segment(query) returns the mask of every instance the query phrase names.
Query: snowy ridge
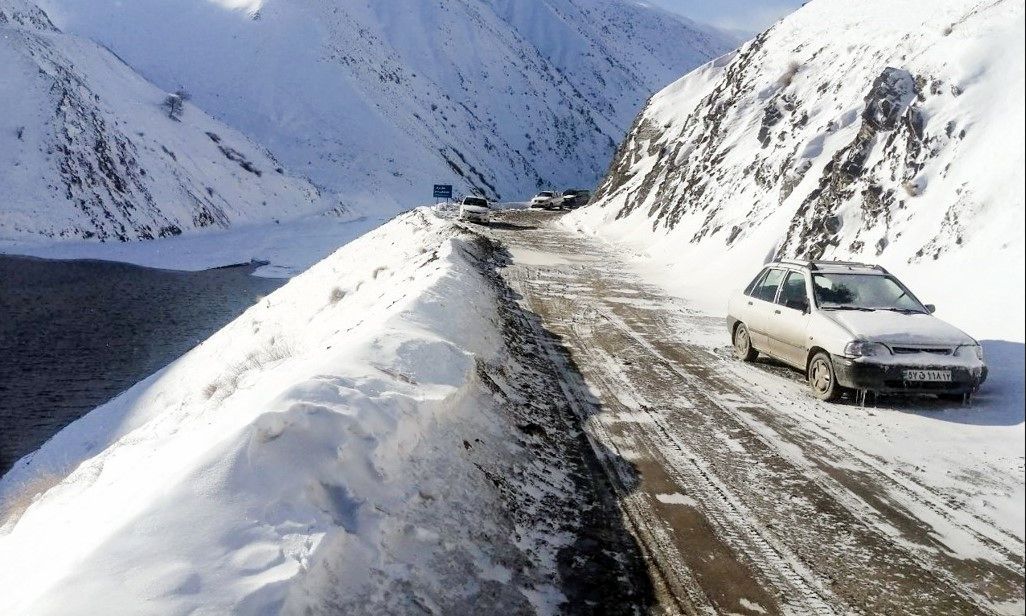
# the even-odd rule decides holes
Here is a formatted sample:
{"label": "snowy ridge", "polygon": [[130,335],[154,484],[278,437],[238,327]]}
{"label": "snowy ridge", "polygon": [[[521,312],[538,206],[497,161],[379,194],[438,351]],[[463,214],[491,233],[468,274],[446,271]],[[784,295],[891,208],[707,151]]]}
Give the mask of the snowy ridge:
{"label": "snowy ridge", "polygon": [[[635,247],[673,285],[705,297],[721,311],[727,289],[744,286],[765,260],[773,256],[856,259],[880,263],[904,278],[925,301],[938,303],[942,315],[977,334],[1023,339],[1021,285],[996,282],[1024,277],[1024,122],[1023,3],[961,0],[903,3],[814,0],[732,54],[698,69],[656,95],[634,124],[598,192],[596,205],[577,213],[574,224]],[[1008,318],[998,324],[989,316],[996,313]]]}
{"label": "snowy ridge", "polygon": [[[572,539],[573,521],[554,523],[552,503],[574,493],[563,467],[544,471],[544,482],[528,489],[548,510],[538,518],[560,529],[549,534],[515,522],[528,506],[501,502],[517,489],[504,466],[527,454],[519,479],[540,472],[544,438],[528,449],[500,405],[504,395],[481,379],[500,379],[496,365],[508,364],[494,291],[474,262],[488,257],[474,240],[427,209],[404,215],[347,246],[296,278],[179,360],[74,423],[12,469],[0,482],[0,502],[8,506],[0,517],[0,613],[35,614],[137,612],[163,613],[311,613],[408,613],[429,607],[454,614],[502,605],[519,613],[532,607],[547,614],[564,598],[556,588],[556,551]],[[500,390],[513,397],[513,383],[507,379]]]}
{"label": "snowy ridge", "polygon": [[36,5],[25,0],[4,0],[0,5],[0,25],[9,25],[26,27],[42,31],[57,32],[57,29],[47,15]]}
{"label": "snowy ridge", "polygon": [[170,118],[161,105],[167,95],[137,75],[114,55],[94,43],[58,32],[43,13],[31,4],[1,0],[0,9],[0,101],[0,182],[5,198],[0,210],[0,240],[89,238],[120,241],[175,236],[187,230],[291,217],[321,211],[325,206],[318,190],[306,181],[290,177],[266,151],[188,103],[179,121]]}
{"label": "snowy ridge", "polygon": [[106,44],[149,79],[167,89],[186,88],[201,107],[275,152],[287,167],[340,194],[345,203],[373,211],[392,210],[428,199],[431,183],[449,181],[464,192],[477,191],[492,197],[516,198],[543,186],[594,185],[631,119],[646,97],[682,73],[732,48],[733,39],[642,5],[615,0],[492,0],[360,2],[152,0],[124,3],[113,0],[46,0],[43,4],[61,28]]}

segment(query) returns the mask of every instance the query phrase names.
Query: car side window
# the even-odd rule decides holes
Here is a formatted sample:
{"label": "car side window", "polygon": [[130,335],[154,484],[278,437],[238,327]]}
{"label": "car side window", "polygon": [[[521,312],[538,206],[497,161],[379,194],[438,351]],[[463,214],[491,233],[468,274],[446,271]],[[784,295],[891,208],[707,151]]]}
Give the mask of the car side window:
{"label": "car side window", "polygon": [[777,303],[792,309],[804,311],[809,308],[808,296],[805,275],[799,272],[790,272],[784,282],[778,298]]}
{"label": "car side window", "polygon": [[777,290],[781,282],[784,277],[785,271],[780,269],[771,268],[766,273],[758,282],[752,292],[750,296],[764,301],[773,302],[775,298]]}

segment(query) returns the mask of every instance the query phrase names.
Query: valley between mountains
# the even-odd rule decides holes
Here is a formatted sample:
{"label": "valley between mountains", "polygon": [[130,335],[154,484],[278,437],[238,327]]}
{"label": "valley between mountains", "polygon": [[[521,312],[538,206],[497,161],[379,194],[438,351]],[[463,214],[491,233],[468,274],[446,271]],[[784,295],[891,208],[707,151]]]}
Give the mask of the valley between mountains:
{"label": "valley between mountains", "polygon": [[[1022,614],[1026,608],[1026,374],[1023,327],[1026,34],[1023,3],[1012,0],[812,0],[747,40],[635,0],[138,0],[0,0],[0,485],[0,615],[677,614]],[[801,329],[804,370],[773,359],[729,308],[766,286],[775,292],[763,303],[808,322],[823,311],[900,325],[897,337],[955,331],[948,347],[923,338],[909,351],[854,330],[832,351]],[[829,269],[902,281],[893,305],[821,302],[814,286],[793,306],[783,296],[796,272],[811,282]],[[827,384],[842,384],[837,365],[925,360],[894,395],[851,385],[829,402],[812,367],[822,353],[831,361]],[[941,362],[988,368],[980,389],[954,394],[956,370],[934,369]]]}

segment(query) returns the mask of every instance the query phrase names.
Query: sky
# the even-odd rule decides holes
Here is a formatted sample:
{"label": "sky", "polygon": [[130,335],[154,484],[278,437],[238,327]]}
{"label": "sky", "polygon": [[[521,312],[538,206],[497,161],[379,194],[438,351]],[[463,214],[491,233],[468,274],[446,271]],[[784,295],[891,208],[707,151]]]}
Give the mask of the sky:
{"label": "sky", "polygon": [[754,34],[766,28],[783,16],[800,7],[807,0],[649,0],[654,4],[684,15],[696,21],[707,23],[728,30],[739,31],[749,34]]}

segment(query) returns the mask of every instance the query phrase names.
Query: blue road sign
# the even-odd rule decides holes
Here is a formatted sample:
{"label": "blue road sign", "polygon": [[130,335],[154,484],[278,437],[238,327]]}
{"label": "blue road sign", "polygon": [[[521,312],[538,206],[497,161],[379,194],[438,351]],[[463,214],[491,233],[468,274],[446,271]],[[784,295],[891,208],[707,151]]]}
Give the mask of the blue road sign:
{"label": "blue road sign", "polygon": [[452,185],[440,184],[435,184],[433,190],[433,198],[440,198],[451,199],[453,195],[453,189]]}

